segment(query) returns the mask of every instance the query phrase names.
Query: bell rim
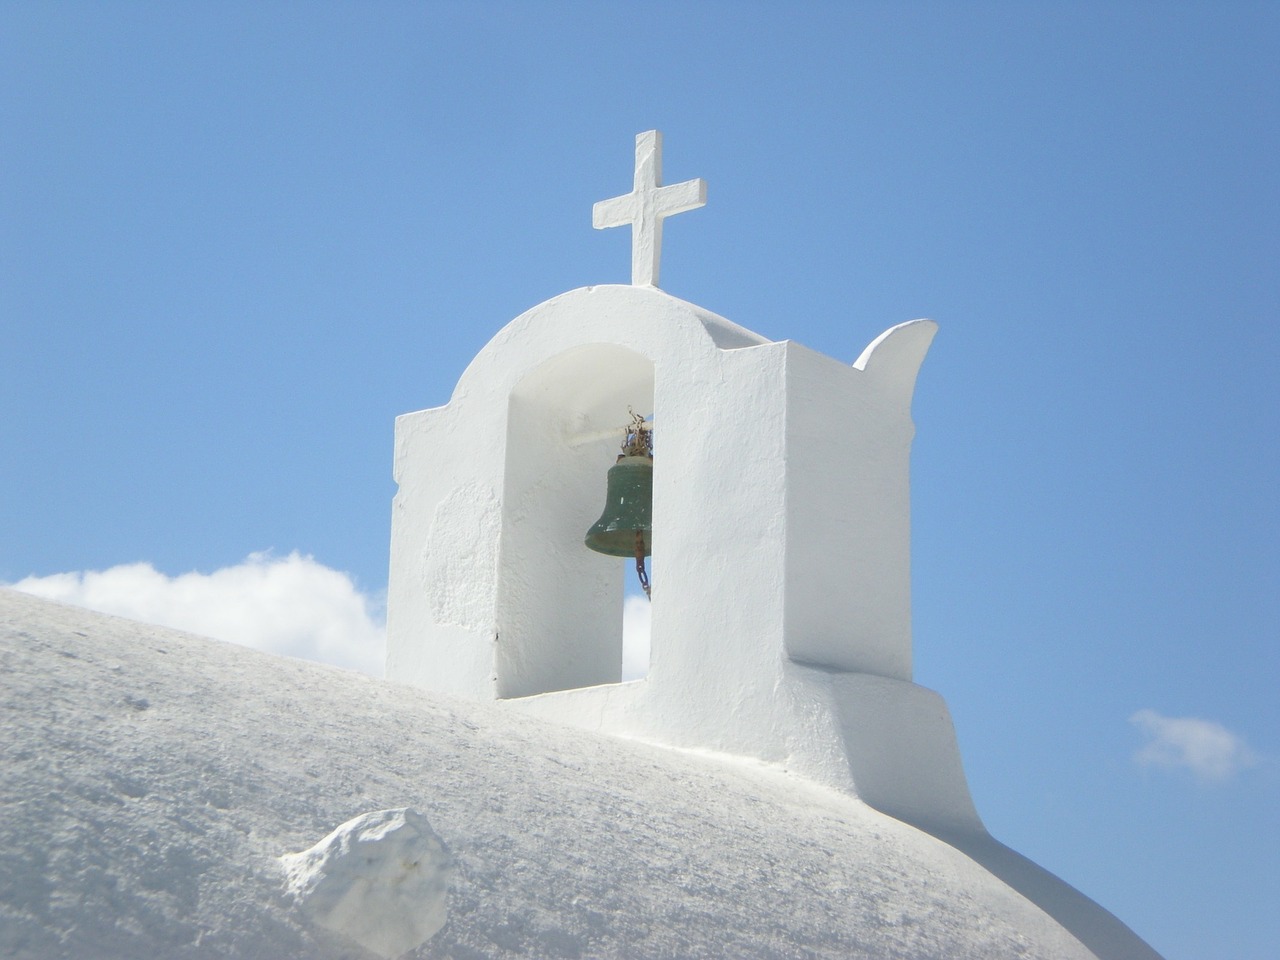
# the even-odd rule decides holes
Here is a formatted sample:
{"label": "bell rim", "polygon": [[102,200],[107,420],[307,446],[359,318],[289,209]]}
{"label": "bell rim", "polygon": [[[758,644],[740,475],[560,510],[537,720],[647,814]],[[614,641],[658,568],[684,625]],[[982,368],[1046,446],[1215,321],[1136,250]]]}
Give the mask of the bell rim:
{"label": "bell rim", "polygon": [[[633,558],[637,555],[634,546],[634,531],[622,528],[613,530],[603,530],[598,533],[593,529],[588,532],[583,541],[585,546],[595,552],[602,555],[623,558]],[[629,546],[620,545],[616,547],[608,546],[604,538],[626,537],[630,533],[630,541]],[[646,558],[652,556],[652,531],[642,531],[644,535],[644,554]]]}

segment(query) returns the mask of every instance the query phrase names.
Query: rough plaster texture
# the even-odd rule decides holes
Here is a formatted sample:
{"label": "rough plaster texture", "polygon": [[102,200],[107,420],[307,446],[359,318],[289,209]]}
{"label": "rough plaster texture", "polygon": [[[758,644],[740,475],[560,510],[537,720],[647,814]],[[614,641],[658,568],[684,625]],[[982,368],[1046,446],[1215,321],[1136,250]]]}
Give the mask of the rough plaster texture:
{"label": "rough plaster texture", "polygon": [[[909,407],[916,375],[936,328],[930,320],[892,327],[850,367],[791,342],[773,342],[652,287],[602,286],[575,290],[535,307],[500,331],[465,371],[448,405],[403,416],[397,421],[387,677],[436,690],[498,700],[551,719],[682,747],[708,749],[777,762],[910,820],[979,830],[942,698],[911,683],[908,463],[913,430]],[[651,663],[647,679],[620,685],[622,580],[627,566],[586,550],[582,535],[598,515],[603,488],[629,408],[656,417]]]}

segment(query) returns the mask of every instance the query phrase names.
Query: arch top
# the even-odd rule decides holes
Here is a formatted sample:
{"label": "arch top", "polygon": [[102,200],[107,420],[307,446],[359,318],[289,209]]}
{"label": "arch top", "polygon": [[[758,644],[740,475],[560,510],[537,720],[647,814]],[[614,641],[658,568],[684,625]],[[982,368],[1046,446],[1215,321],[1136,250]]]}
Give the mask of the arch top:
{"label": "arch top", "polygon": [[610,284],[581,287],[544,301],[519,315],[494,335],[466,368],[453,391],[453,399],[469,394],[481,379],[495,378],[509,388],[548,360],[578,346],[596,343],[614,344],[644,355],[653,363],[678,356],[766,345],[773,341],[702,308],[653,287]]}

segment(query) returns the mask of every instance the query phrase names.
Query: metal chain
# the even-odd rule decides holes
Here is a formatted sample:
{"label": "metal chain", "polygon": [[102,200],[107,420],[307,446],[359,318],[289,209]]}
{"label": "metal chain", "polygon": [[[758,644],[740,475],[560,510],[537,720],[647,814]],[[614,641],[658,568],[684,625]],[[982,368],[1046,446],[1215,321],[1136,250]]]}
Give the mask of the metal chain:
{"label": "metal chain", "polygon": [[645,568],[645,548],[643,530],[637,530],[635,551],[636,559],[636,567],[638,578],[647,598],[651,600],[651,590],[649,577]]}

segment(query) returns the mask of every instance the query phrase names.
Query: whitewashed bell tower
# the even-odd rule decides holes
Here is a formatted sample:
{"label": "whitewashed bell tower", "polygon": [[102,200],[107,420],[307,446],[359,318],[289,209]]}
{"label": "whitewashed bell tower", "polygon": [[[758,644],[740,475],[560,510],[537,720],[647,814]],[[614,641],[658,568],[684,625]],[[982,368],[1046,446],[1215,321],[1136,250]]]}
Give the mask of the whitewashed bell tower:
{"label": "whitewashed bell tower", "polygon": [[[910,410],[915,378],[937,328],[928,319],[899,324],[877,337],[851,367],[789,341],[774,342],[657,289],[663,218],[705,204],[703,180],[661,186],[661,138],[655,130],[637,137],[634,190],[594,206],[595,227],[633,226],[632,285],[581,287],[534,307],[502,328],[464,371],[447,405],[397,418],[386,678],[506,705],[534,715],[596,731],[762,760],[856,796],[873,808],[922,828],[974,860],[1040,907],[1103,960],[1160,960],[1157,954],[1113,915],[1059,879],[989,836],[970,800],[949,714],[941,696],[912,682],[909,576],[909,454],[914,430]],[[652,412],[655,426],[651,539],[653,551],[651,659],[646,679],[621,683],[623,562],[588,550],[583,536],[599,514],[604,483],[630,410]]]}
{"label": "whitewashed bell tower", "polygon": [[[909,454],[913,431],[910,408],[916,375],[937,327],[928,319],[899,324],[877,338],[851,367],[790,341],[774,342],[657,289],[663,219],[706,203],[703,180],[661,185],[661,138],[655,130],[637,137],[634,190],[594,206],[595,227],[632,226],[632,284],[581,287],[534,307],[501,329],[465,370],[448,405],[398,417],[388,624],[387,678],[490,701],[591,729],[763,759],[845,790],[902,819],[980,829],[963,776],[948,713],[940,696],[912,683],[909,578]],[[654,414],[652,655],[647,679],[620,684],[624,565],[584,548],[629,409]]]}

